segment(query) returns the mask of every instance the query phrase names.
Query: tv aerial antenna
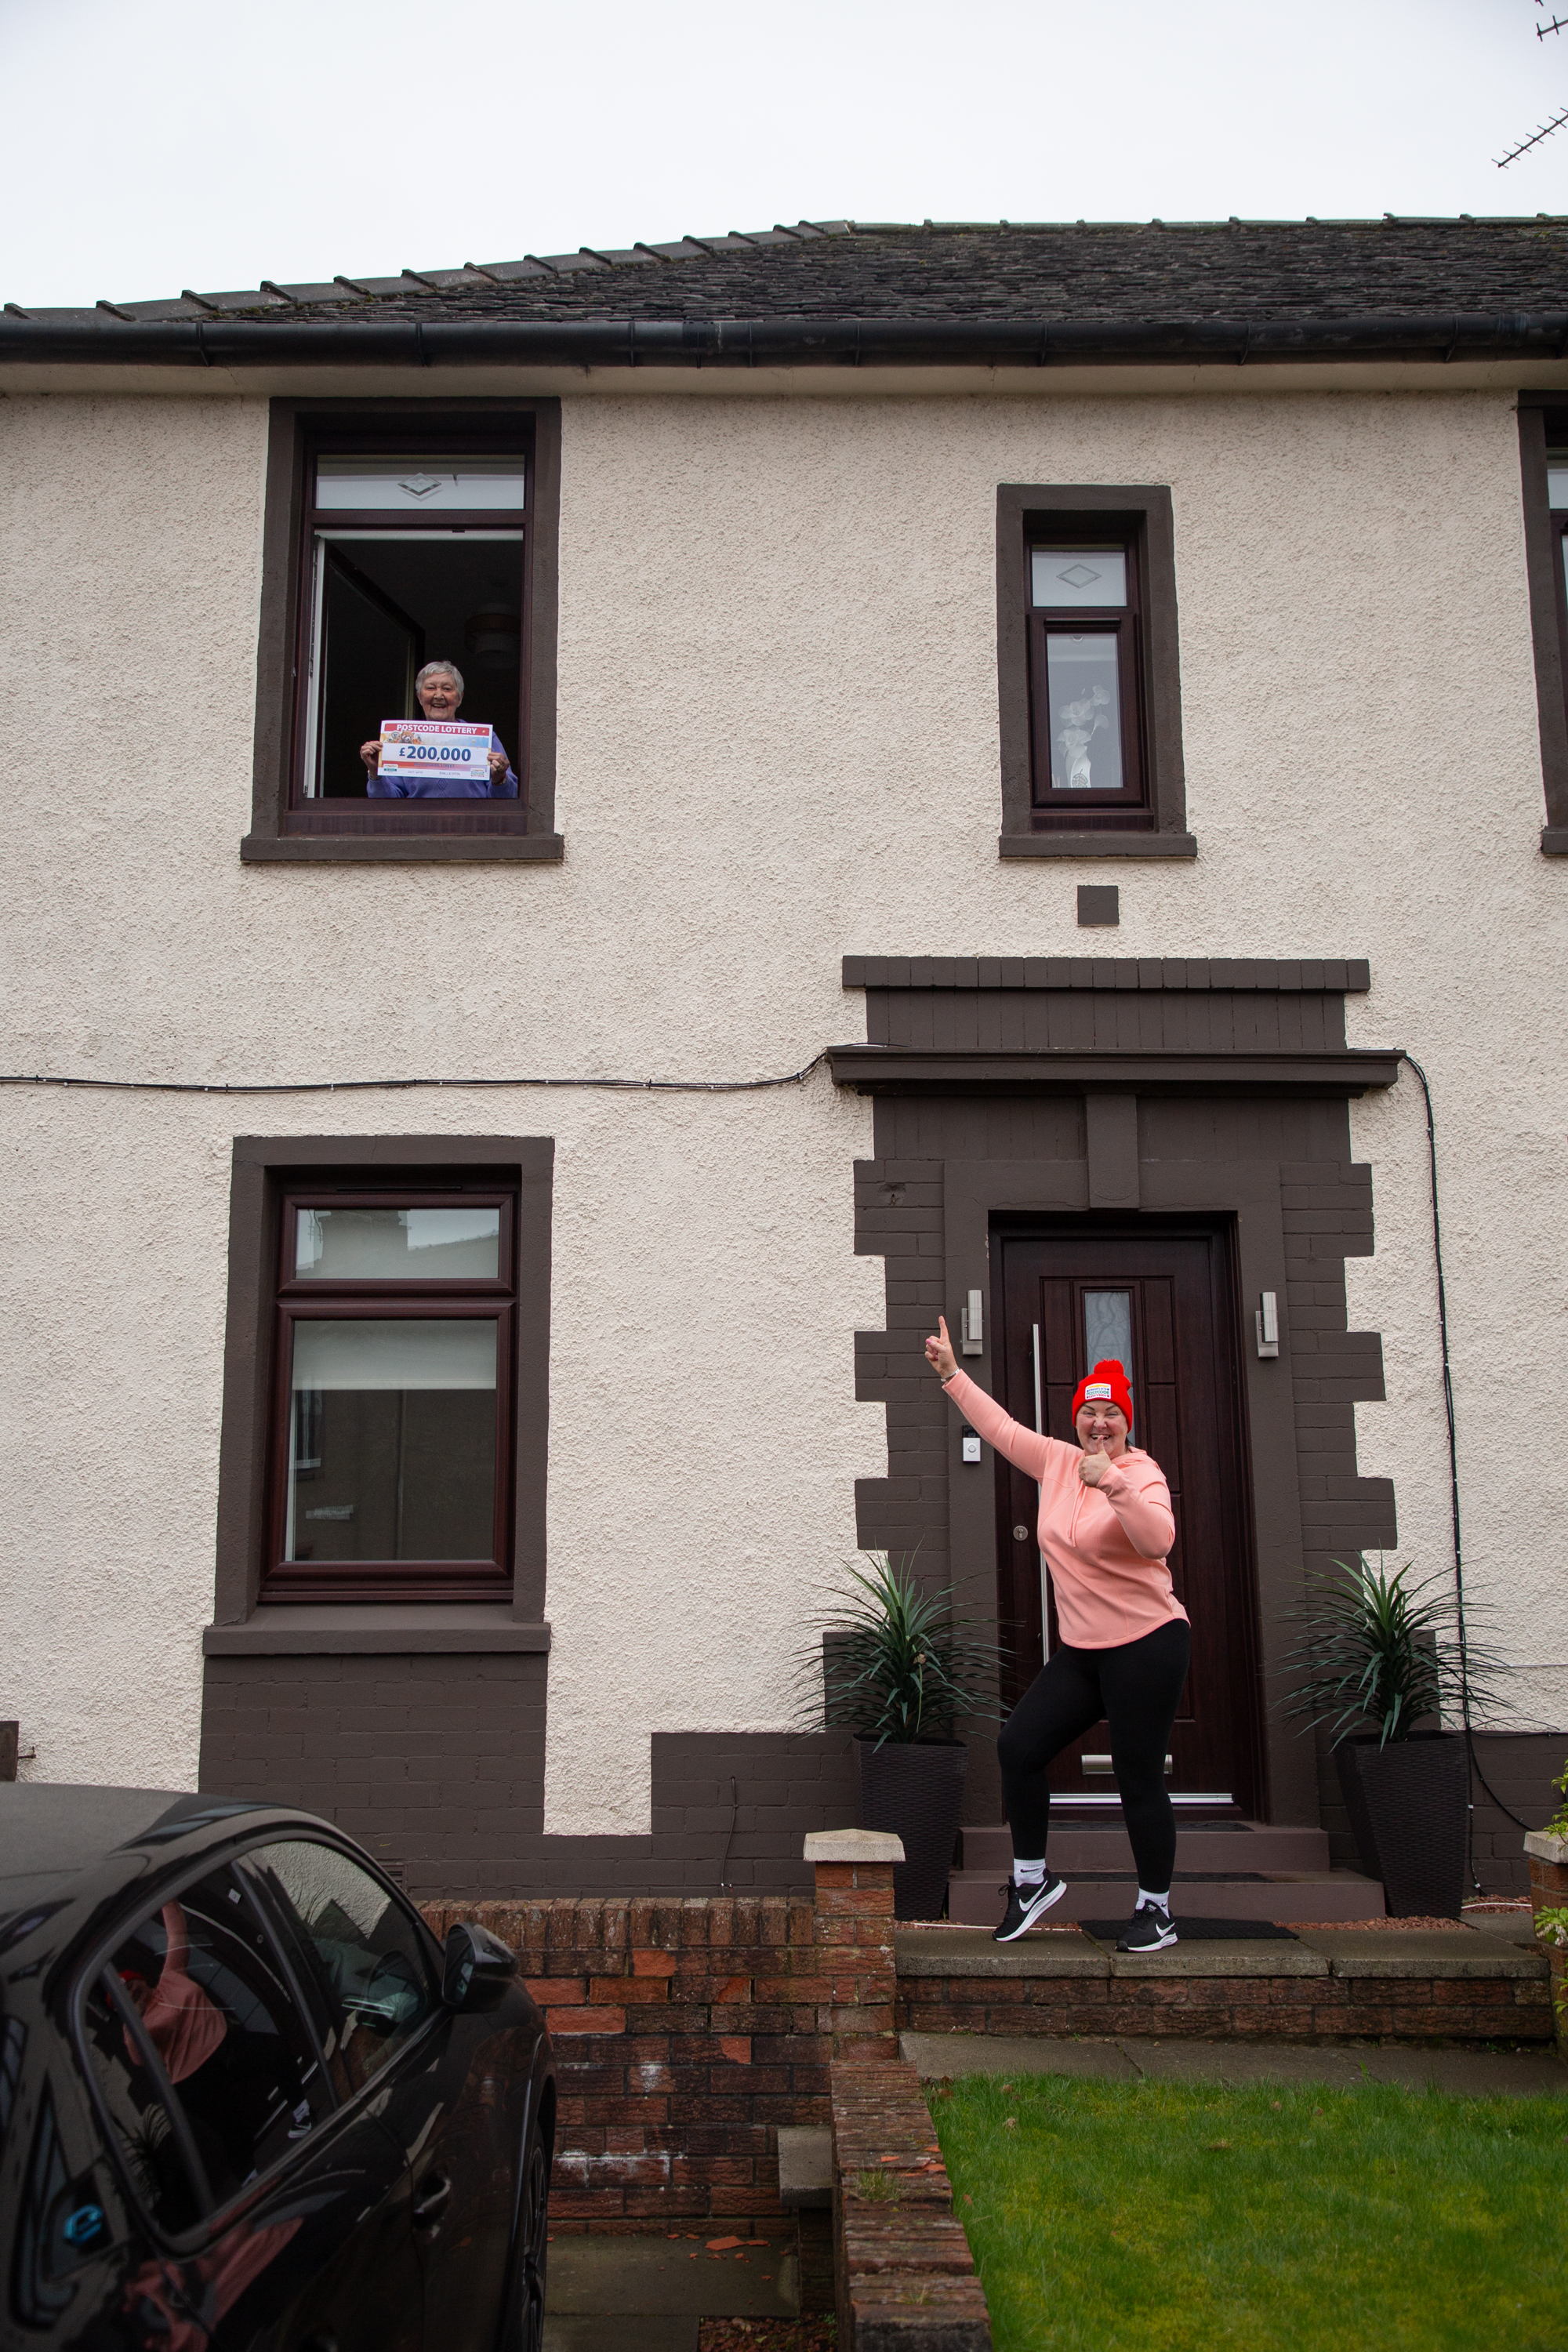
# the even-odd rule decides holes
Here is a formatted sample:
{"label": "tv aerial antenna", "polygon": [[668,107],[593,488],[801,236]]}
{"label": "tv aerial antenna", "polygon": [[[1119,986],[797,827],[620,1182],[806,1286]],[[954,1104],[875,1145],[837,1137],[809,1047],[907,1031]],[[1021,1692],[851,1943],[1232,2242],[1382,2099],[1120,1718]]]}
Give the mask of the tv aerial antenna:
{"label": "tv aerial antenna", "polygon": [[[1501,158],[1496,160],[1498,169],[1504,168],[1540,144],[1568,122],[1568,107],[1560,111]],[[1568,18],[1553,15],[1550,22],[1537,25],[1535,28],[1538,42],[1568,28]]]}

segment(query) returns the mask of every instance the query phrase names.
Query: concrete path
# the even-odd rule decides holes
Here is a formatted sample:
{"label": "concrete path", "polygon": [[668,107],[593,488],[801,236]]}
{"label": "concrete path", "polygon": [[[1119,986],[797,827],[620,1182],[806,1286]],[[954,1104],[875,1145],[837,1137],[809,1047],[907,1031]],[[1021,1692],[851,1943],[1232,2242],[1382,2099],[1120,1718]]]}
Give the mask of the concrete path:
{"label": "concrete path", "polygon": [[1100,2079],[1148,2079],[1237,2084],[1256,2082],[1319,2083],[1351,2088],[1368,2079],[1469,2095],[1568,2094],[1568,2066],[1551,2053],[1356,2045],[1143,2040],[1109,2041],[905,2032],[900,2040],[902,2053],[927,2080],[981,2074],[1007,2076],[1050,2074]]}
{"label": "concrete path", "polygon": [[556,2237],[550,2245],[544,2352],[697,2352],[701,2317],[797,2317],[799,2314],[797,2263],[792,2241],[784,2239],[710,2253],[708,2240],[731,2234],[721,2223],[709,2222],[698,2236]]}

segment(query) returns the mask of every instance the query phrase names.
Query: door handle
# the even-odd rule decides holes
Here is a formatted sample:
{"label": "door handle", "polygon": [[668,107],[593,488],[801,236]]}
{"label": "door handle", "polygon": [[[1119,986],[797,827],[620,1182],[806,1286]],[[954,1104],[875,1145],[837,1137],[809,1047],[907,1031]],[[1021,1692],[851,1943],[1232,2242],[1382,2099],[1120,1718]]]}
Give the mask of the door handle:
{"label": "door handle", "polygon": [[452,2183],[448,2178],[433,2173],[422,2183],[413,2208],[413,2220],[416,2227],[429,2228],[438,2224],[452,2193]]}

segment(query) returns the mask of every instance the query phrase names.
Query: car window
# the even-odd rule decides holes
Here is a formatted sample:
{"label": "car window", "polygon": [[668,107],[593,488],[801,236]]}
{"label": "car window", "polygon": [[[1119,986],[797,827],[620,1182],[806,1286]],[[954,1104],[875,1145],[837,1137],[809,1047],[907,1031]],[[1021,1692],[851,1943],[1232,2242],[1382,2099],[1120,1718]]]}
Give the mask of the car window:
{"label": "car window", "polygon": [[155,2061],[149,2065],[128,2020],[134,2012],[121,2000],[121,1979],[109,1969],[86,1990],[80,2011],[80,2042],[108,2127],[108,2135],[140,2204],[163,2232],[176,2237],[196,2226],[206,2204],[206,2183],[198,2181],[194,2146],[176,2126],[171,2112],[172,2095]]}
{"label": "car window", "polygon": [[[170,2125],[184,2142],[184,2170],[195,2173],[195,2189],[217,2206],[287,2156],[330,2110],[332,2098],[313,2038],[300,2013],[270,1939],[247,1888],[227,1867],[210,1874],[142,1916],[120,1941],[84,2014],[96,2072],[118,2129],[127,2114],[151,2119],[161,2147]],[[139,2186],[151,2159],[142,2150]]]}
{"label": "car window", "polygon": [[301,1967],[311,1978],[327,2013],[329,2053],[341,2064],[345,2088],[356,2090],[404,2047],[438,2004],[426,1945],[415,1922],[382,1883],[335,1848],[303,1840],[256,1848],[247,1859],[263,1875],[272,1900],[298,1939]]}

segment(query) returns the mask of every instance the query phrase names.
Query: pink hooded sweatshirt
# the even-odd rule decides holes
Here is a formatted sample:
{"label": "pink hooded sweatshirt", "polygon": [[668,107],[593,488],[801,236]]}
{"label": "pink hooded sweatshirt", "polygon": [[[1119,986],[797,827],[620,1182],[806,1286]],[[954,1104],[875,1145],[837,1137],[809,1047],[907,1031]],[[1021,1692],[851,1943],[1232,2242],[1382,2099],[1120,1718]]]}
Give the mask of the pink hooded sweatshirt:
{"label": "pink hooded sweatshirt", "polygon": [[1079,1478],[1081,1447],[1025,1429],[961,1370],[943,1387],[970,1425],[1039,1486],[1038,1542],[1049,1568],[1062,1638],[1072,1648],[1119,1648],[1187,1615],[1174,1593],[1166,1559],[1175,1533],[1168,1482],[1152,1458],[1131,1445],[1095,1487]]}

